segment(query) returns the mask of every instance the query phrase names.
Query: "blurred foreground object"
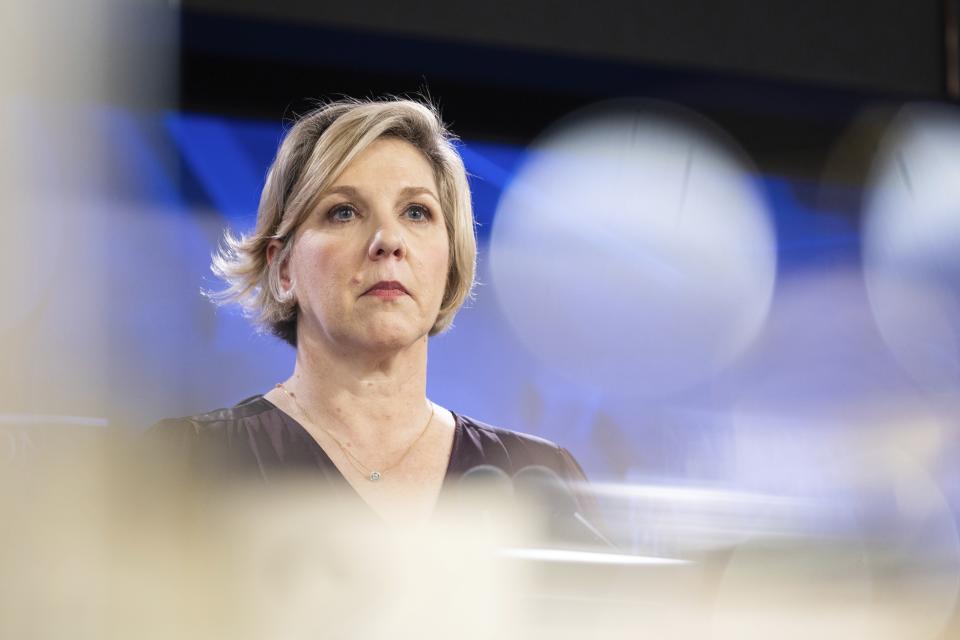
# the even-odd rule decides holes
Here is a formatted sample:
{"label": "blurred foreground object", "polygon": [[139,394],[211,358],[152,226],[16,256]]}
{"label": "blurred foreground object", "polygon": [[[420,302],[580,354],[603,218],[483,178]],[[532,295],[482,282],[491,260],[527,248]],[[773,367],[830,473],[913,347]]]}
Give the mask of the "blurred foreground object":
{"label": "blurred foreground object", "polygon": [[122,388],[122,376],[116,374],[117,349],[110,327],[128,308],[120,292],[137,271],[136,257],[124,261],[124,269],[117,269],[127,238],[120,232],[145,211],[141,180],[128,151],[137,144],[111,130],[109,113],[160,111],[174,102],[176,15],[168,4],[157,0],[82,0],[69,3],[5,3],[0,13],[0,143],[0,213],[9,232],[0,237],[0,371],[0,416],[5,421],[59,419],[66,422],[107,422],[136,400]]}
{"label": "blurred foreground object", "polygon": [[[910,517],[915,524],[874,534],[843,532],[827,535],[800,526],[815,510],[782,504],[777,529],[755,528],[751,535],[715,549],[699,548],[678,528],[672,558],[543,546],[542,521],[524,515],[532,511],[507,505],[492,509],[482,486],[465,487],[454,505],[422,527],[389,527],[358,516],[356,504],[299,476],[267,486],[218,481],[201,469],[119,433],[100,428],[65,432],[18,450],[0,465],[0,568],[0,636],[15,638],[317,638],[626,638],[644,634],[660,638],[817,638],[948,639],[957,584],[956,529],[949,526],[921,552],[908,534],[932,531],[922,523],[940,519],[940,508]],[[688,507],[702,527],[725,510],[749,508],[748,496],[687,492]],[[655,498],[658,494],[627,487],[599,487],[600,492]],[[675,503],[683,493],[660,492]]]}

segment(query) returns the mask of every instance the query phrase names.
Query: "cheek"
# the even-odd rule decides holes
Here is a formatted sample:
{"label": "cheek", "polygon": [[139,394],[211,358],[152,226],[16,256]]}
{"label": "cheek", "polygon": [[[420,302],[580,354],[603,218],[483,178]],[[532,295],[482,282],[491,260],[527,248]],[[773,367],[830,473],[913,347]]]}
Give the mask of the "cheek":
{"label": "cheek", "polygon": [[442,269],[445,275],[449,269],[451,258],[451,253],[448,244],[445,239],[438,252],[437,263],[438,267]]}
{"label": "cheek", "polygon": [[435,254],[434,262],[431,266],[431,272],[435,274],[437,292],[438,304],[442,303],[442,299],[446,291],[447,282],[451,264],[451,253],[445,240],[443,244]]}
{"label": "cheek", "polygon": [[332,284],[336,279],[336,268],[343,262],[337,259],[335,248],[318,242],[305,244],[296,255],[291,273],[298,287],[307,289],[299,293],[309,297],[327,295],[332,289]]}
{"label": "cheek", "polygon": [[445,285],[446,279],[446,275],[449,269],[450,261],[450,248],[445,234],[440,237],[433,238],[424,257],[424,266],[428,268],[430,274],[442,274],[442,281]]}

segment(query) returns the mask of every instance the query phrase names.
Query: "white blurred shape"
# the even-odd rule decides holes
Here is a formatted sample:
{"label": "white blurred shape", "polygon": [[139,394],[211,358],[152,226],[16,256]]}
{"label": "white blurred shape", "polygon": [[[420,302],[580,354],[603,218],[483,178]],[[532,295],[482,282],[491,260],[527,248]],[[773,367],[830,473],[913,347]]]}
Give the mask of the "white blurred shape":
{"label": "white blurred shape", "polygon": [[626,554],[590,552],[578,550],[541,548],[505,548],[500,551],[500,555],[507,557],[520,559],[553,562],[633,566],[665,566],[690,564],[688,560],[634,555]]}
{"label": "white blurred shape", "polygon": [[492,279],[501,308],[521,341],[546,364],[575,380],[648,397],[678,391],[715,374],[739,355],[761,328],[769,307],[775,276],[775,241],[765,206],[750,179],[746,165],[712,126],[678,110],[632,102],[591,109],[563,121],[534,144],[527,162],[504,192],[494,222],[490,247]]}
{"label": "white blurred shape", "polygon": [[905,370],[927,390],[937,393],[956,392],[960,387],[960,111],[951,108],[913,105],[903,108],[891,125],[872,168],[870,182],[865,199],[863,250],[865,277],[876,322],[891,352]]}
{"label": "white blurred shape", "polygon": [[612,507],[607,513],[607,526],[634,529],[634,552],[682,557],[707,551],[731,548],[746,540],[763,537],[771,537],[816,531],[818,520],[823,517],[823,507],[814,500],[771,494],[754,493],[709,485],[683,486],[640,482],[636,484],[599,483],[592,485],[592,493]]}

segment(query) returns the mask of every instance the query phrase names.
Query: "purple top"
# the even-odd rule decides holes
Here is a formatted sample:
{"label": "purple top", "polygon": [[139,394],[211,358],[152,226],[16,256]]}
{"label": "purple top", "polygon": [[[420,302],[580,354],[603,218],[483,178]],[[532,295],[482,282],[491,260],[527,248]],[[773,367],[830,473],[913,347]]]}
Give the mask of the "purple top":
{"label": "purple top", "polygon": [[[267,482],[293,471],[315,473],[333,486],[345,489],[359,497],[311,434],[298,422],[259,394],[242,401],[233,407],[184,418],[163,420],[150,429],[152,434],[171,438],[176,446],[186,447],[185,455],[194,456],[202,452],[217,461],[216,469],[247,476],[258,476]],[[549,468],[570,484],[580,503],[590,512],[594,506],[577,488],[587,480],[581,467],[567,450],[545,439],[491,426],[453,412],[455,431],[450,456],[438,503],[438,508],[449,490],[464,473],[479,465],[491,465],[511,476],[524,467],[539,465]]]}

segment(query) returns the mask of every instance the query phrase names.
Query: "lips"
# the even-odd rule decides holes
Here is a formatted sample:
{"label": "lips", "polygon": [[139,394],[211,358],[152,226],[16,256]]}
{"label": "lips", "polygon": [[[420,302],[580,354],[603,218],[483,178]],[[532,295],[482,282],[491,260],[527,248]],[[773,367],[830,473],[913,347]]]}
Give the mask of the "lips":
{"label": "lips", "polygon": [[410,295],[402,284],[396,281],[380,281],[365,291],[363,295],[373,295],[381,297],[392,297],[404,295]]}

